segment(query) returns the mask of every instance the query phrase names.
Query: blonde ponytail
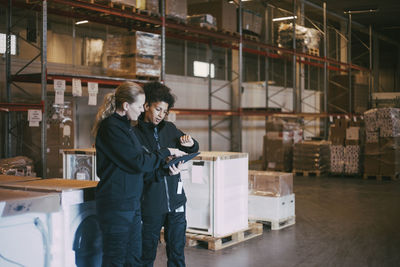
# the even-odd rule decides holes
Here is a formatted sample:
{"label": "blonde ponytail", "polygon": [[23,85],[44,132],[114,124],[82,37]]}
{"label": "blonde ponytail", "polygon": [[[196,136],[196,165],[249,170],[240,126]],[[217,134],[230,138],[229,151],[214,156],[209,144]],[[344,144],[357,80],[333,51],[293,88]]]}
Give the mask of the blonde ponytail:
{"label": "blonde ponytail", "polygon": [[110,116],[118,110],[122,108],[122,103],[126,102],[130,104],[136,101],[138,95],[145,94],[141,86],[135,83],[131,82],[125,82],[118,86],[115,92],[109,93],[104,97],[104,101],[101,107],[99,108],[92,131],[92,134],[95,138],[101,122],[105,119]]}

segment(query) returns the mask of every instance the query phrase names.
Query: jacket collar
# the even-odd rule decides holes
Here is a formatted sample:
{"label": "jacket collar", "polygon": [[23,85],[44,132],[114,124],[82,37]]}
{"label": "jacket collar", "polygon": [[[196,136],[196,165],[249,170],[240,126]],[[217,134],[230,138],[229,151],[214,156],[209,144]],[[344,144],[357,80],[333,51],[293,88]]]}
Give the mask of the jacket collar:
{"label": "jacket collar", "polygon": [[117,119],[122,122],[127,124],[130,125],[130,121],[126,115],[122,116],[120,115],[116,112],[111,115],[111,116]]}
{"label": "jacket collar", "polygon": [[156,126],[159,130],[163,128],[165,124],[165,122],[163,119],[157,126],[150,122],[145,122],[144,119],[144,114],[145,114],[144,112],[139,116],[138,120],[138,124],[141,128],[153,131]]}

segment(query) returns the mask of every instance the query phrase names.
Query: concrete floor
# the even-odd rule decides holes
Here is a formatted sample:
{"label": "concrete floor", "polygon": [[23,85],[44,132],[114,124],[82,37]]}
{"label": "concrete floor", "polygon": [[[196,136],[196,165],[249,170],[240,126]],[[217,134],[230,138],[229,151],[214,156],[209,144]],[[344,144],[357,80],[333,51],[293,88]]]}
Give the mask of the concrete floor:
{"label": "concrete floor", "polygon": [[[263,235],[228,248],[215,252],[199,247],[189,247],[185,249],[187,267],[231,267],[298,266],[400,266],[400,181],[386,181],[364,180],[360,178],[326,177],[294,177],[294,190],[296,197],[296,225],[277,231],[272,231],[265,226]],[[166,266],[165,246],[160,243],[155,267]]]}

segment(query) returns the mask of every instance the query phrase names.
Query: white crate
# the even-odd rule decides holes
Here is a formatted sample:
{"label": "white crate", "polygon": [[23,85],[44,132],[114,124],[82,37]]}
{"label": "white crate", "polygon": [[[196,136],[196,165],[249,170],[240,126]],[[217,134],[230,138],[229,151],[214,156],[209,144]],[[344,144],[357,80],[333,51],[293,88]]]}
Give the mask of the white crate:
{"label": "white crate", "polygon": [[266,222],[271,222],[271,230],[276,230],[293,224],[295,216],[295,195],[293,194],[279,197],[272,197],[253,195],[248,195],[248,214],[249,220],[252,220]]}
{"label": "white crate", "polygon": [[[10,259],[24,266],[54,266],[65,267],[76,266],[76,251],[81,248],[75,244],[99,244],[97,237],[100,233],[96,216],[95,203],[93,198],[96,182],[80,181],[57,179],[36,179],[36,180],[2,183],[0,187],[0,251],[5,258]],[[79,261],[88,260],[93,264],[98,263],[101,258],[101,249],[100,245],[96,251],[96,257],[86,257]],[[14,266],[17,264],[10,264],[2,258],[0,262],[0,266]]]}
{"label": "white crate", "polygon": [[199,156],[194,159],[188,167],[188,172],[183,172],[181,176],[184,183],[184,188],[187,198],[187,219],[188,231],[211,235],[215,237],[221,237],[247,228],[248,225],[248,153],[219,152],[202,152]]}

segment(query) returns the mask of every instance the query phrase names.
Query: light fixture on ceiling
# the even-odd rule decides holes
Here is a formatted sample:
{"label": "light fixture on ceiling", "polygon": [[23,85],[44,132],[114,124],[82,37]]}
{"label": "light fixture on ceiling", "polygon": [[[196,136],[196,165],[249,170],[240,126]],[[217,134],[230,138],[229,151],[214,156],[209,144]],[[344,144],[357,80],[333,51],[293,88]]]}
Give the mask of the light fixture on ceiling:
{"label": "light fixture on ceiling", "polygon": [[87,20],[81,20],[83,21],[79,21],[74,24],[78,25],[83,24],[90,22]]}
{"label": "light fixture on ceiling", "polygon": [[275,22],[279,21],[290,20],[297,19],[297,16],[286,16],[288,17],[282,17],[274,18],[271,20]]}
{"label": "light fixture on ceiling", "polygon": [[[232,0],[227,2],[230,3],[232,4],[236,2]],[[253,0],[242,0],[242,2],[248,2]],[[238,2],[238,0],[235,1]]]}
{"label": "light fixture on ceiling", "polygon": [[366,8],[368,9],[352,10],[344,11],[344,14],[356,14],[371,13],[375,13],[379,11],[379,9],[377,8]]}

